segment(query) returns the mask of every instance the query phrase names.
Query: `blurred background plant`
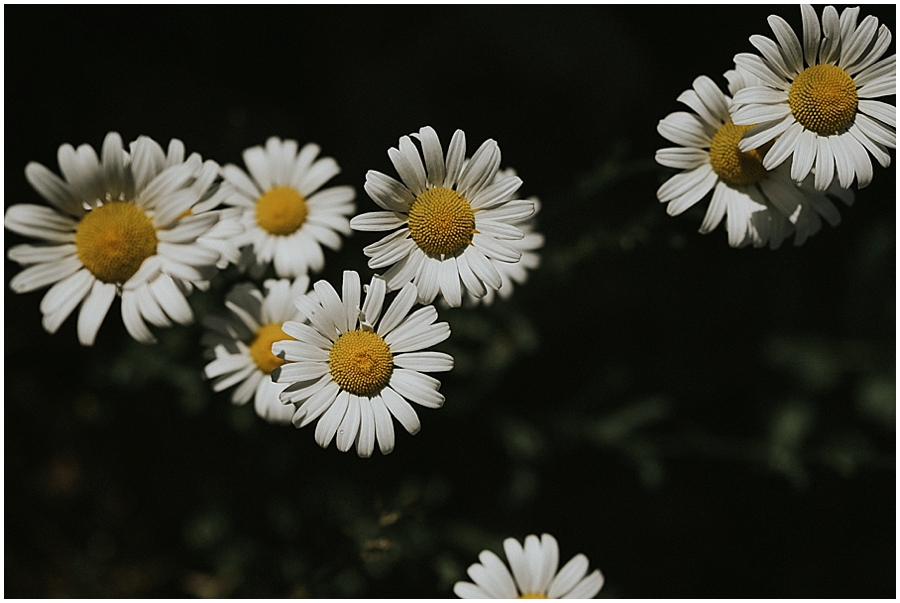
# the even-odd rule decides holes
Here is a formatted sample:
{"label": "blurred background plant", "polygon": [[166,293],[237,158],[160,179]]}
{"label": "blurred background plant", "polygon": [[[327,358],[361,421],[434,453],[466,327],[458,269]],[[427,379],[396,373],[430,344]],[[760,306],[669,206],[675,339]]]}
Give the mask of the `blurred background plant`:
{"label": "blurred background plant", "polygon": [[[700,74],[721,78],[752,33],[767,34],[766,16],[776,12],[799,30],[799,9],[757,6],[624,8],[620,7],[287,7],[280,9],[34,8],[7,8],[5,203],[40,202],[21,174],[28,160],[53,166],[61,142],[99,144],[106,131],[185,140],[186,146],[222,163],[240,161],[240,151],[273,135],[316,142],[344,168],[333,183],[357,186],[359,211],[376,208],[361,189],[368,168],[391,173],[386,151],[402,135],[431,124],[446,140],[459,127],[474,144],[492,137],[524,182],[521,193],[542,199],[538,228],[546,237],[541,266],[510,300],[485,308],[440,311],[454,333],[441,348],[456,357],[456,368],[442,378],[445,408],[419,411],[423,431],[413,437],[399,430],[395,452],[365,460],[315,445],[311,430],[270,426],[203,382],[199,326],[161,331],[158,346],[142,346],[127,336],[115,311],[109,315],[93,348],[79,347],[72,318],[53,337],[40,329],[39,294],[5,294],[5,595],[16,597],[446,597],[482,548],[501,552],[503,538],[547,531],[557,536],[564,559],[583,552],[608,578],[600,597],[891,597],[895,586],[895,169],[879,169],[837,228],[826,227],[801,248],[731,250],[723,230],[697,235],[705,203],[673,220],[654,194],[670,173],[654,163],[657,121],[678,107],[675,98]],[[361,248],[376,239],[357,232],[339,253],[327,252],[323,277],[336,282],[344,268],[369,274]],[[229,269],[205,292],[188,298],[196,314],[223,313],[222,296],[240,276]],[[895,31],[895,9],[863,7]],[[6,260],[7,281],[19,268]]]}

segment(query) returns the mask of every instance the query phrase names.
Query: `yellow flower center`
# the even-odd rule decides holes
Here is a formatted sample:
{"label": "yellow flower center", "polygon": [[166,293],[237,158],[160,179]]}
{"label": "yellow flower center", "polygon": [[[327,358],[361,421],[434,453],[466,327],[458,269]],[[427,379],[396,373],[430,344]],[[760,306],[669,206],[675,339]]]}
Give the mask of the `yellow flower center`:
{"label": "yellow flower center", "polygon": [[467,199],[456,191],[440,187],[426,190],[415,199],[409,211],[409,228],[411,237],[421,249],[430,254],[453,254],[470,244],[475,230],[475,220],[474,213]]}
{"label": "yellow flower center", "polygon": [[144,211],[131,203],[118,201],[106,203],[90,211],[83,217],[76,230],[75,243],[78,255],[84,266],[99,280],[105,283],[123,283],[136,273],[145,259],[156,254],[157,244],[156,231],[151,220]]}
{"label": "yellow flower center", "polygon": [[806,128],[819,134],[832,134],[847,126],[856,114],[858,103],[858,96],[855,83],[849,74],[838,66],[824,64],[810,67],[799,74],[792,84],[789,93],[789,106],[796,120]]}
{"label": "yellow flower center", "polygon": [[767,150],[771,147],[771,143],[747,152],[740,152],[738,145],[743,136],[754,125],[735,125],[729,120],[714,134],[711,141],[709,154],[711,166],[717,175],[729,184],[738,185],[746,185],[755,183],[764,178],[767,172],[762,162]]}
{"label": "yellow flower center", "polygon": [[252,342],[249,347],[250,356],[261,371],[266,374],[270,373],[276,368],[284,364],[284,361],[273,354],[271,350],[273,343],[284,340],[294,339],[283,332],[281,324],[271,323],[263,326],[258,329]]}
{"label": "yellow flower center", "polygon": [[302,194],[290,187],[274,187],[259,197],[256,206],[256,214],[257,222],[262,228],[275,235],[289,235],[298,230],[304,223],[307,217],[308,211],[307,204]]}
{"label": "yellow flower center", "polygon": [[549,599],[546,595],[538,593],[525,593],[518,597],[520,599]]}
{"label": "yellow flower center", "polygon": [[379,391],[388,384],[393,368],[393,356],[389,347],[382,337],[372,331],[354,330],[341,335],[330,350],[329,367],[333,380],[343,389],[357,395],[370,395]]}

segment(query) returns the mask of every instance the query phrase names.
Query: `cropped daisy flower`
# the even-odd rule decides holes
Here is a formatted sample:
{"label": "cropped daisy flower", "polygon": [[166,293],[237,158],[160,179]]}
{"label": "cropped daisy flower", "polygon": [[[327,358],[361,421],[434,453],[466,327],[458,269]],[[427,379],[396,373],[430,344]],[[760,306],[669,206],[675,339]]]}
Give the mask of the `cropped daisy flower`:
{"label": "cropped daisy flower", "polygon": [[100,159],[90,145],[82,145],[76,149],[66,143],[59,148],[58,159],[64,180],[39,163],[28,163],[25,172],[27,180],[53,207],[28,204],[13,205],[6,211],[5,226],[15,233],[40,240],[39,245],[20,244],[7,251],[10,259],[28,267],[10,280],[11,290],[21,293],[52,285],[40,303],[44,329],[53,334],[80,303],[77,329],[81,344],[91,345],[117,293],[121,298],[122,319],[128,332],[137,340],[148,344],[156,340],[144,321],[162,327],[193,322],[193,314],[185,296],[195,286],[207,281],[221,254],[196,242],[218,222],[218,216],[208,212],[188,215],[204,194],[194,184],[214,178],[218,167],[195,156],[168,168],[160,146],[147,137],[138,138],[126,153],[120,135],[111,131],[104,140]]}
{"label": "cropped daisy flower", "polygon": [[292,404],[283,405],[279,396],[286,386],[272,382],[270,373],[285,362],[272,354],[272,343],[293,339],[281,329],[286,321],[301,321],[306,319],[293,304],[293,300],[307,292],[310,279],[305,275],[293,280],[285,279],[264,281],[264,294],[254,284],[246,283],[235,286],[226,297],[226,305],[233,315],[228,319],[210,316],[203,319],[208,330],[201,341],[215,357],[205,368],[206,377],[213,380],[213,390],[220,391],[235,386],[231,397],[234,404],[243,405],[253,398],[255,411],[259,416],[272,423],[290,423],[295,410]]}
{"label": "cropped daisy flower", "polygon": [[319,418],[314,435],[318,444],[327,448],[336,435],[337,448],[344,453],[355,444],[359,457],[371,457],[376,440],[382,453],[387,455],[395,448],[392,414],[409,433],[416,434],[420,428],[418,417],[407,400],[429,408],[440,408],[444,401],[438,380],[422,373],[448,371],[453,367],[453,359],[448,354],[423,350],[443,341],[451,334],[446,322],[435,323],[437,312],[431,305],[409,313],[417,299],[416,287],[410,282],[402,288],[388,308],[382,313],[386,290],[385,281],[376,275],[367,288],[365,299],[360,307],[360,277],[355,271],[344,271],[341,296],[325,281],[316,282],[313,292],[294,301],[310,324],[291,320],[283,325],[284,332],[296,340],[276,342],[271,351],[288,362],[272,371],[275,383],[289,384],[281,396],[282,402],[299,404],[292,421],[299,429]]}
{"label": "cropped daisy flower", "polygon": [[298,151],[298,141],[270,137],[264,146],[255,146],[244,151],[243,156],[249,175],[235,165],[226,165],[223,169],[224,203],[240,208],[245,232],[239,240],[241,246],[249,246],[253,273],[260,273],[272,262],[279,277],[293,277],[322,270],[324,264],[323,245],[337,251],[342,245],[341,235],[350,235],[349,215],[355,212],[355,192],[351,186],[340,186],[319,190],[322,185],[341,171],[333,157],[316,158],[320,150],[318,145],[308,144]]}
{"label": "cropped daisy flower", "polygon": [[[769,172],[762,166],[766,148],[744,152],[739,149],[740,140],[752,126],[736,126],[730,121],[729,110],[732,101],[709,77],[701,76],[694,81],[693,88],[683,93],[677,98],[694,112],[673,112],[659,123],[658,130],[663,137],[681,146],[658,150],[656,161],[665,166],[684,170],[664,183],[657,191],[658,200],[668,203],[667,212],[671,215],[679,215],[712,193],[712,197],[699,232],[710,233],[725,217],[729,243],[733,248],[746,246],[778,248],[787,237],[796,232],[795,244],[801,244],[819,229],[823,218],[834,226],[840,222],[840,215],[826,194],[792,182],[788,165]],[[753,76],[730,70],[726,75],[731,93],[738,91],[754,80]],[[828,192],[851,204],[853,199],[851,191],[839,192],[833,189]]]}
{"label": "cropped daisy flower", "polygon": [[460,129],[454,133],[445,159],[437,133],[430,127],[422,127],[417,135],[422,147],[424,164],[410,136],[401,137],[398,147],[389,149],[389,156],[403,183],[376,171],[368,171],[365,189],[374,202],[385,210],[358,215],[351,220],[351,228],[361,231],[395,231],[364,249],[370,268],[377,270],[390,267],[384,274],[389,290],[395,290],[412,281],[416,286],[421,304],[431,303],[440,293],[451,307],[461,306],[464,289],[475,297],[483,297],[487,291],[500,289],[503,281],[494,261],[514,264],[521,260],[522,252],[512,243],[524,237],[523,231],[512,224],[534,214],[534,202],[515,199],[515,193],[521,185],[519,177],[509,176],[495,181],[500,161],[500,150],[493,140],[485,141],[465,165],[465,135]]}
{"label": "cropped daisy flower", "polygon": [[869,153],[885,168],[891,164],[887,149],[896,147],[896,108],[872,99],[896,94],[896,72],[895,55],[880,59],[891,46],[891,32],[872,15],[857,25],[859,8],[847,8],[839,15],[832,6],[824,7],[821,24],[812,6],[802,5],[801,9],[803,28],[803,44],[780,16],[772,15],[768,19],[778,43],[764,36],[752,36],[750,40],[763,56],[744,53],[735,56],[736,67],[761,79],[760,83],[742,90],[735,95],[732,111],[733,122],[740,126],[755,125],[740,143],[740,151],[749,152],[775,141],[764,157],[763,166],[770,171],[792,156],[791,178],[801,182],[814,170],[816,190],[827,190],[835,175],[842,188],[849,188],[855,177],[860,188],[867,186],[873,175]]}
{"label": "cropped daisy flower", "polygon": [[507,538],[504,542],[504,548],[512,573],[496,554],[488,550],[482,551],[479,556],[480,563],[472,564],[467,571],[474,583],[459,581],[454,586],[454,592],[459,598],[482,599],[583,599],[595,597],[603,586],[604,578],[599,569],[588,574],[589,562],[583,554],[576,555],[557,572],[559,560],[559,549],[556,539],[545,532],[540,539],[535,535],[526,536],[524,547],[514,538]]}

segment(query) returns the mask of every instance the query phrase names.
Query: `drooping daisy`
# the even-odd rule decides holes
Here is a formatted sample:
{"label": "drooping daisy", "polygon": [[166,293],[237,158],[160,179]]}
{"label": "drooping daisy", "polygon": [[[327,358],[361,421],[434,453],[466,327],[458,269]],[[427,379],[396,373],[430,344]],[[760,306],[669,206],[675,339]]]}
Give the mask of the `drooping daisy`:
{"label": "drooping daisy", "polygon": [[246,283],[235,286],[226,297],[226,304],[233,316],[227,319],[209,316],[203,320],[208,329],[201,342],[213,352],[215,359],[205,367],[205,376],[213,380],[213,389],[219,392],[236,385],[231,397],[233,403],[243,405],[253,397],[255,411],[261,417],[272,423],[290,423],[295,410],[292,404],[284,405],[278,397],[287,385],[274,383],[269,375],[285,361],[272,354],[272,344],[278,341],[293,339],[282,331],[282,325],[288,321],[303,321],[305,318],[292,301],[307,292],[310,279],[305,275],[296,278],[293,282],[288,279],[264,281],[265,294],[252,284]]}
{"label": "drooping daisy", "polygon": [[515,263],[520,261],[522,253],[512,242],[524,238],[524,233],[512,223],[528,218],[534,213],[534,202],[514,199],[522,180],[512,175],[495,181],[500,161],[500,150],[493,140],[485,141],[465,165],[465,135],[460,129],[454,133],[445,159],[437,133],[430,127],[422,127],[417,136],[421,144],[424,164],[410,136],[401,137],[398,148],[391,148],[388,154],[403,183],[376,171],[368,171],[365,189],[374,202],[385,210],[358,215],[351,220],[351,228],[362,231],[395,231],[364,249],[371,268],[375,270],[391,267],[384,274],[389,290],[395,290],[412,281],[416,286],[421,304],[429,304],[440,293],[450,306],[461,306],[463,289],[476,297],[483,297],[488,290],[498,290],[504,283],[493,261]]}
{"label": "drooping daisy", "polygon": [[[470,303],[476,305],[480,302],[490,306],[497,295],[504,299],[508,299],[512,294],[516,283],[520,285],[525,283],[528,277],[528,271],[537,268],[540,263],[540,256],[537,252],[544,244],[544,237],[541,233],[535,232],[536,224],[536,217],[541,207],[540,200],[534,196],[527,199],[534,203],[535,210],[532,216],[511,222],[522,231],[524,235],[522,239],[510,240],[509,243],[522,253],[520,262],[513,263],[503,262],[492,259],[490,260],[500,275],[502,283],[500,288],[496,292],[492,289],[488,289],[483,297],[478,298],[470,293],[466,294]],[[511,169],[499,171],[496,180],[501,178],[515,175],[515,171]]]}
{"label": "drooping daisy", "polygon": [[407,400],[429,408],[440,408],[444,401],[438,380],[422,373],[448,371],[454,366],[452,357],[444,353],[424,350],[447,339],[451,331],[445,322],[435,323],[437,312],[433,306],[425,306],[409,314],[417,298],[416,287],[410,282],[401,289],[389,307],[382,313],[386,290],[385,281],[376,275],[367,287],[365,299],[360,307],[360,277],[355,271],[344,271],[341,296],[325,281],[316,282],[313,292],[294,301],[310,324],[290,320],[283,325],[284,332],[297,340],[276,342],[271,351],[289,363],[275,369],[272,375],[275,383],[290,384],[281,395],[282,402],[299,404],[292,422],[300,429],[318,418],[314,439],[323,447],[328,447],[335,435],[338,449],[343,452],[355,445],[359,457],[371,457],[376,440],[382,453],[387,455],[395,448],[392,414],[409,433],[414,434],[420,430],[419,419]]}
{"label": "drooping daisy", "polygon": [[813,7],[804,4],[801,8],[803,27],[803,45],[788,24],[779,16],[771,15],[768,20],[778,42],[762,36],[751,36],[750,41],[764,56],[742,53],[735,56],[736,67],[758,77],[762,81],[735,94],[732,115],[733,122],[741,126],[755,124],[740,144],[740,149],[745,152],[760,148],[775,140],[763,159],[763,166],[770,171],[792,156],[791,178],[801,182],[814,170],[816,190],[827,190],[835,175],[842,188],[850,187],[855,176],[860,188],[867,186],[873,177],[870,152],[884,168],[891,164],[887,149],[896,147],[896,107],[871,99],[896,94],[896,70],[895,55],[880,59],[890,47],[892,35],[886,26],[879,27],[877,18],[869,15],[857,26],[858,8],[846,8],[840,16],[831,5],[823,10],[821,26]]}
{"label": "drooping daisy", "polygon": [[243,158],[250,175],[234,165],[226,165],[223,169],[224,203],[241,209],[245,232],[240,241],[241,246],[248,246],[253,264],[250,268],[257,274],[272,262],[277,276],[290,278],[321,270],[324,265],[323,245],[334,250],[340,249],[342,242],[341,235],[350,235],[349,217],[354,211],[355,190],[349,186],[339,186],[319,190],[322,185],[340,172],[337,162],[329,157],[315,159],[320,150],[319,145],[307,144],[298,152],[298,141],[270,137],[264,146],[255,146],[244,151]]}
{"label": "drooping daisy", "polygon": [[[769,172],[762,165],[765,149],[743,152],[738,149],[741,138],[751,126],[736,126],[730,121],[729,110],[732,101],[709,77],[701,76],[694,81],[694,86],[677,97],[694,112],[673,112],[659,123],[658,130],[663,137],[681,146],[658,150],[656,161],[665,166],[685,170],[666,181],[657,191],[658,200],[666,203],[669,215],[679,215],[703,199],[712,191],[712,198],[700,229],[703,234],[711,232],[725,217],[729,243],[733,247],[769,245],[774,250],[793,232],[797,233],[795,244],[801,244],[822,225],[820,216],[835,226],[840,220],[839,212],[825,194],[797,184],[791,180],[788,165]],[[726,73],[732,95],[753,80],[752,76],[734,71]],[[852,203],[852,193],[829,190],[848,204]]]}
{"label": "drooping daisy", "polygon": [[182,163],[166,167],[161,147],[145,136],[136,140],[127,154],[117,133],[107,134],[101,149],[101,160],[90,145],[82,145],[75,149],[66,143],[59,148],[58,159],[64,180],[39,163],[28,163],[25,172],[27,180],[53,207],[28,204],[13,205],[6,211],[5,226],[16,233],[42,240],[38,245],[17,245],[8,251],[10,259],[28,267],[10,280],[10,287],[19,294],[52,285],[40,303],[44,329],[53,334],[74,309],[81,303],[77,326],[78,338],[83,345],[91,345],[117,293],[121,296],[122,316],[126,329],[137,340],[148,344],[156,340],[144,321],[159,326],[191,323],[194,317],[185,296],[193,286],[203,284],[221,257],[217,252],[196,242],[216,224],[218,216],[209,212],[187,215],[204,194],[193,185],[218,169],[194,156]]}
{"label": "drooping daisy", "polygon": [[507,538],[503,544],[511,572],[496,554],[488,550],[482,551],[479,556],[480,563],[472,564],[467,571],[474,583],[459,581],[454,586],[454,592],[459,598],[482,599],[579,599],[594,598],[605,582],[602,573],[597,568],[588,575],[589,561],[583,554],[576,555],[557,572],[559,560],[559,549],[556,539],[549,534],[543,533],[540,539],[535,535],[526,536],[524,548],[515,538]]}

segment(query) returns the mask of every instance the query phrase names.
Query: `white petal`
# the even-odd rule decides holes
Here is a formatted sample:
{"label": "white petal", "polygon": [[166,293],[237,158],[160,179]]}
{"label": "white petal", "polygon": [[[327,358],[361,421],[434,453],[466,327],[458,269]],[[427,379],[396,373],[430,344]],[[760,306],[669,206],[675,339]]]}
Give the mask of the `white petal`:
{"label": "white petal", "polygon": [[445,176],[445,164],[442,149],[439,138],[433,128],[427,126],[420,128],[418,136],[421,144],[427,170],[427,179],[429,184],[434,187],[442,187]]}
{"label": "white petal", "polygon": [[714,192],[703,221],[698,232],[702,234],[707,234],[716,228],[725,214],[726,208],[726,204],[723,194],[728,185],[723,182],[718,182],[714,188]]}
{"label": "white petal", "polygon": [[489,260],[479,251],[475,247],[470,245],[465,250],[463,254],[468,265],[476,276],[488,287],[494,290],[498,290],[502,284],[502,280],[497,270]]}
{"label": "white petal", "polygon": [[858,100],[858,107],[861,112],[894,128],[896,127],[896,107],[882,102],[870,100]]}
{"label": "white petal", "polygon": [[655,158],[658,163],[664,166],[679,169],[691,170],[708,161],[708,152],[702,149],[675,147],[661,149],[656,152]]}
{"label": "white petal", "polygon": [[395,440],[394,430],[390,412],[387,408],[382,397],[379,395],[371,398],[371,405],[373,413],[373,420],[375,428],[375,435],[378,442],[381,453],[386,455],[393,451]]}
{"label": "white petal", "polygon": [[803,58],[802,49],[795,33],[783,18],[777,15],[770,15],[767,20],[781,47],[784,58],[788,68],[792,70],[794,74],[799,74],[803,69]]}
{"label": "white petal", "polygon": [[324,362],[304,361],[287,363],[273,370],[272,375],[273,380],[278,383],[288,383],[310,381],[315,380],[320,378],[328,372],[328,364]]}
{"label": "white petal", "polygon": [[809,173],[815,161],[817,149],[817,134],[808,130],[803,130],[800,133],[796,144],[791,167],[791,176],[795,181],[799,182],[805,179]]}
{"label": "white petal", "polygon": [[327,448],[330,444],[341,423],[348,408],[350,393],[342,390],[338,394],[335,400],[317,423],[315,431],[315,440],[322,448]]}
{"label": "white petal", "polygon": [[359,231],[383,231],[398,228],[407,224],[408,218],[405,214],[384,211],[382,212],[370,212],[356,216],[349,221],[352,229]]}
{"label": "white petal", "polygon": [[122,292],[121,301],[121,309],[123,322],[129,334],[137,341],[147,344],[156,343],[156,339],[145,323],[141,315],[138,305],[137,296],[133,290],[126,290]]}
{"label": "white petal", "polygon": [[814,185],[817,190],[824,190],[828,188],[833,180],[835,164],[832,148],[828,137],[824,136],[820,136],[817,140],[818,149],[816,154],[815,173]]}
{"label": "white petal", "polygon": [[61,211],[79,218],[85,211],[76,198],[76,194],[72,187],[43,165],[31,161],[25,168],[26,179],[39,194]]}
{"label": "white petal", "polygon": [[672,142],[682,146],[696,148],[703,148],[708,146],[710,142],[710,136],[701,120],[695,115],[685,112],[673,112],[658,123],[657,130],[660,135]]}
{"label": "white petal", "polygon": [[667,214],[674,216],[682,213],[702,199],[710,192],[719,178],[708,164],[707,164],[693,170],[675,175],[662,185],[656,193],[661,202],[670,202],[667,208]]}
{"label": "white petal", "polygon": [[537,576],[531,570],[528,563],[523,549],[519,542],[514,538],[508,538],[503,541],[504,550],[512,573],[521,593],[536,593],[536,589],[534,585],[534,580]]}
{"label": "white petal", "polygon": [[416,301],[417,295],[417,288],[411,283],[407,283],[401,290],[386,311],[376,331],[378,335],[384,337],[400,324],[409,312]]}
{"label": "white petal", "polygon": [[79,342],[87,347],[93,345],[98,331],[116,294],[116,288],[114,284],[100,282],[95,280],[91,290],[81,307],[77,323],[77,330]]}
{"label": "white petal", "polygon": [[604,578],[602,574],[599,570],[595,570],[583,579],[569,592],[563,598],[569,599],[590,599],[595,597],[597,593],[601,590],[604,583]]}
{"label": "white petal", "polygon": [[456,130],[453,135],[449,144],[446,159],[446,172],[444,186],[448,188],[453,188],[457,183],[464,163],[466,146],[465,135],[462,130]]}
{"label": "white petal", "polygon": [[795,75],[787,64],[779,46],[774,41],[764,36],[758,35],[754,35],[749,38],[752,45],[758,49],[768,63],[768,66],[773,69],[776,75],[781,78],[790,79]]}
{"label": "white petal", "polygon": [[[794,121],[785,131],[766,154],[763,161],[764,167],[768,170],[772,170],[786,160],[794,151],[796,142],[804,129],[802,125]],[[739,148],[744,149],[743,144]]]}
{"label": "white petal", "polygon": [[409,137],[405,136],[400,138],[398,148],[390,148],[388,154],[394,166],[404,183],[413,195],[417,196],[423,193],[426,187],[426,174],[417,150]]}
{"label": "white petal", "polygon": [[35,290],[62,280],[82,269],[83,265],[77,256],[69,256],[52,261],[33,265],[15,275],[9,282],[9,286],[15,293],[23,293]]}
{"label": "white petal", "polygon": [[548,598],[560,598],[572,590],[585,575],[589,566],[587,558],[582,554],[578,554],[562,567],[551,583],[548,592]]}
{"label": "white petal", "polygon": [[296,413],[293,419],[296,427],[301,428],[310,423],[332,406],[341,392],[339,386],[333,381],[328,381],[325,385],[302,404],[298,410],[304,413],[298,417]]}
{"label": "white petal", "polygon": [[391,375],[390,386],[393,390],[411,401],[429,408],[440,408],[444,402],[444,396],[436,390],[441,385],[438,380],[418,372],[405,369],[395,368]]}
{"label": "white petal", "polygon": [[493,598],[510,599],[516,598],[518,594],[512,577],[505,565],[492,551],[484,550],[479,555],[480,564],[474,564],[468,568],[469,575],[484,590]]}
{"label": "white petal", "polygon": [[54,334],[65,320],[91,290],[96,279],[85,269],[74,274],[58,282],[50,288],[43,298],[40,304],[40,310],[44,316],[42,323],[46,331]]}
{"label": "white petal", "polygon": [[468,582],[459,581],[454,584],[453,591],[460,599],[487,599],[492,598],[478,586]]}
{"label": "white petal", "polygon": [[366,296],[361,310],[362,314],[360,320],[365,322],[370,326],[375,324],[380,317],[386,291],[386,282],[380,277],[374,276],[371,281],[366,290]]}
{"label": "white petal", "polygon": [[380,394],[386,407],[390,412],[406,430],[410,434],[414,435],[419,432],[421,427],[420,422],[415,411],[407,401],[390,387],[385,387]]}
{"label": "white petal", "polygon": [[439,264],[440,268],[438,276],[441,294],[447,302],[450,307],[459,307],[462,303],[462,295],[460,279],[456,258],[452,257],[447,257],[444,261]]}
{"label": "white petal", "polygon": [[740,125],[753,125],[772,121],[781,120],[792,112],[787,104],[760,104],[754,103],[739,106],[732,114],[733,123]]}
{"label": "white petal", "polygon": [[365,458],[371,457],[374,447],[376,436],[376,427],[373,406],[371,400],[366,397],[359,397],[358,402],[360,411],[359,428],[355,443],[358,456]]}
{"label": "white petal", "polygon": [[42,239],[49,241],[64,243],[74,242],[75,230],[78,224],[76,220],[48,207],[30,204],[19,204],[9,207],[6,212],[5,223],[6,228],[24,236]]}
{"label": "white petal", "polygon": [[811,66],[817,64],[817,55],[821,37],[819,21],[814,9],[808,5],[801,5],[801,10],[803,30],[803,42],[804,54],[807,64]]}
{"label": "white petal", "polygon": [[348,403],[346,411],[338,429],[336,443],[338,450],[342,452],[348,451],[353,445],[360,428],[361,411],[359,397],[351,393],[348,398]]}
{"label": "white petal", "polygon": [[415,198],[408,188],[393,178],[376,171],[369,171],[366,176],[365,190],[372,200],[384,209],[389,211],[402,212],[408,211]]}
{"label": "white petal", "polygon": [[756,55],[748,53],[740,53],[734,56],[734,61],[737,67],[746,71],[762,81],[766,85],[777,89],[788,90],[790,84],[777,76],[763,59]]}
{"label": "white petal", "polygon": [[176,322],[182,325],[190,325],[193,321],[193,313],[183,293],[169,276],[162,274],[148,285],[153,296],[160,306],[166,313],[170,317]]}

